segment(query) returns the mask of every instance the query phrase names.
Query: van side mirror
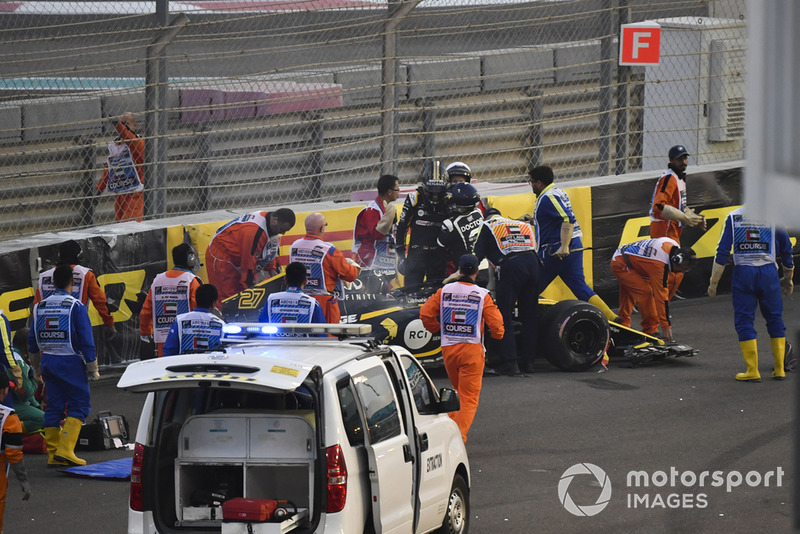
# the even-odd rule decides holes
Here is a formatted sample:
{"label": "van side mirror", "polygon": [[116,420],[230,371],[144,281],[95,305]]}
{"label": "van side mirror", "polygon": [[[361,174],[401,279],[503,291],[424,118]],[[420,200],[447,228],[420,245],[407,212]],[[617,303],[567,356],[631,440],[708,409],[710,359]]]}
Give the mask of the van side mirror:
{"label": "van side mirror", "polygon": [[450,388],[442,388],[440,391],[440,400],[438,404],[438,413],[446,413],[458,411],[460,408],[460,400],[457,391]]}

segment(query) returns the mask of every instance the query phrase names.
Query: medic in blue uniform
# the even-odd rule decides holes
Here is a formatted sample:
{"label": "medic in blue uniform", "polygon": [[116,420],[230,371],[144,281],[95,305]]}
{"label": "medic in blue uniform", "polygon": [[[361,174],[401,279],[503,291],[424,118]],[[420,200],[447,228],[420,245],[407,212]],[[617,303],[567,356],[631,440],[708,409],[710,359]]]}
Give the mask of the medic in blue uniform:
{"label": "medic in blue uniform", "polygon": [[178,315],[170,328],[163,347],[163,356],[171,356],[193,352],[199,352],[217,349],[221,344],[222,331],[225,323],[210,311],[219,297],[218,289],[213,284],[202,284],[197,289],[195,296],[197,307],[190,312]]}
{"label": "medic in blue uniform", "polygon": [[322,309],[317,300],[303,292],[307,279],[307,273],[305,265],[299,262],[291,262],[286,268],[285,273],[286,291],[271,294],[259,316],[259,322],[272,323],[327,323]]}
{"label": "medic in blue uniform", "polygon": [[[732,250],[734,265],[731,286],[735,326],[739,339],[741,349],[747,368],[746,372],[737,374],[736,379],[742,381],[760,381],[756,336],[754,325],[756,306],[760,306],[770,336],[774,361],[773,379],[785,379],[784,363],[785,349],[785,325],[782,318],[783,304],[781,297],[781,286],[785,294],[791,295],[793,288],[792,278],[794,269],[791,243],[785,230],[746,218],[745,207],[740,207],[728,215],[718,246],[708,289],[709,296],[716,296],[717,286]],[[784,278],[779,278],[776,260],[779,256],[783,266]]]}
{"label": "medic in blue uniform", "polygon": [[[91,324],[86,306],[70,294],[73,282],[73,268],[67,264],[59,264],[52,275],[56,292],[34,306],[32,325],[28,338],[29,352],[34,353],[41,352],[41,371],[47,390],[47,405],[44,417],[44,428],[48,454],[48,466],[85,465],[85,460],[75,457],[74,452],[82,424],[91,411],[90,394],[87,373],[93,378],[98,377],[95,345],[93,340]],[[66,410],[66,417],[61,431],[58,426]]]}

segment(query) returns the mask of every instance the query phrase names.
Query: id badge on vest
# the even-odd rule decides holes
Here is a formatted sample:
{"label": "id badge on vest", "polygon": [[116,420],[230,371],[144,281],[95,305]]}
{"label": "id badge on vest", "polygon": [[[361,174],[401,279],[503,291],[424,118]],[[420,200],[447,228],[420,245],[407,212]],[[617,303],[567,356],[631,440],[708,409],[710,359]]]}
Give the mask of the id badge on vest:
{"label": "id badge on vest", "polygon": [[113,194],[125,194],[143,191],[144,187],[135,167],[129,147],[125,144],[112,143],[107,146],[109,154],[107,160],[109,178],[107,184],[107,190]]}

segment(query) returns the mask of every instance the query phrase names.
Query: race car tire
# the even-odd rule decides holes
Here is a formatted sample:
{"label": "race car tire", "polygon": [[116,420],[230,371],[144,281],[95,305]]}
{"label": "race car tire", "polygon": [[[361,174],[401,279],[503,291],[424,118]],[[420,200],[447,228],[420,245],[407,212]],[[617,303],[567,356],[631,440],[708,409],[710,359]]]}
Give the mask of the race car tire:
{"label": "race car tire", "polygon": [[460,474],[456,474],[453,481],[442,526],[435,532],[438,534],[465,534],[469,529],[470,508],[469,501],[469,489],[464,479]]}
{"label": "race car tire", "polygon": [[567,300],[556,303],[546,311],[540,323],[539,338],[540,353],[552,364],[565,371],[584,371],[601,361],[609,341],[609,328],[607,319],[599,309],[592,305],[578,300]]}

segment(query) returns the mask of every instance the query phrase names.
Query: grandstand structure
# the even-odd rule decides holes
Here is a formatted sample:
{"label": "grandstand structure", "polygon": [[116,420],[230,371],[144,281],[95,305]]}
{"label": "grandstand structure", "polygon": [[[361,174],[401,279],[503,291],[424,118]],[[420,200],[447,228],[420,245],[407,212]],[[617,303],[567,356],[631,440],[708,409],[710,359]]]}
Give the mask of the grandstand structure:
{"label": "grandstand structure", "polygon": [[[467,161],[479,182],[522,182],[530,165],[550,164],[564,181],[664,168],[668,147],[681,142],[692,152],[691,164],[714,164],[743,159],[744,57],[747,47],[745,2],[733,0],[680,1],[600,0],[536,1],[313,1],[159,2],[18,2],[5,4],[0,22],[0,239],[98,226],[113,222],[113,197],[95,192],[115,132],[108,119],[130,111],[138,114],[148,153],[145,168],[146,220],[222,210],[242,210],[323,200],[348,200],[354,191],[372,188],[380,172],[393,172],[408,186],[417,182],[425,160]],[[662,27],[662,62],[656,67],[619,67],[616,60],[620,23],[654,20]]]}

